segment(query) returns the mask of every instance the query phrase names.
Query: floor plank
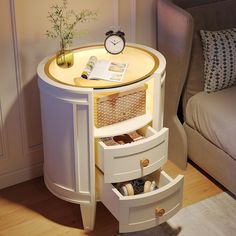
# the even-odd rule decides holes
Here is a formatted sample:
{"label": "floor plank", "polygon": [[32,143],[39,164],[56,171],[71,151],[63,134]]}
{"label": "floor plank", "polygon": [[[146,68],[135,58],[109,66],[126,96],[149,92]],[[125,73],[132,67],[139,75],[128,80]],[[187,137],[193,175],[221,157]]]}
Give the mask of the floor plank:
{"label": "floor plank", "polygon": [[184,184],[183,203],[183,207],[184,207],[188,206],[205,199],[215,195],[224,191],[223,187],[221,186],[217,183],[205,173],[198,168],[197,167],[197,166],[192,163],[188,163],[186,170],[182,170],[175,166],[172,162],[168,161],[166,165],[165,165],[163,169],[173,178],[174,178],[179,174],[185,175],[184,176]]}
{"label": "floor plank", "polygon": [[[82,236],[86,235],[95,236],[114,236],[118,231],[118,222],[104,206],[102,203],[98,203],[96,222],[95,228],[93,232],[87,233],[83,230],[82,222],[79,205],[74,204],[63,201],[54,196],[47,190],[42,177],[7,188],[0,191],[0,236],[34,236],[38,235],[51,236],[59,235],[72,236]],[[207,177],[197,169],[192,164],[188,164],[187,169],[182,171],[169,161],[164,167],[164,170],[173,178],[182,173],[185,177],[184,188],[184,195],[183,206],[185,207],[219,193],[224,191],[217,184]]]}

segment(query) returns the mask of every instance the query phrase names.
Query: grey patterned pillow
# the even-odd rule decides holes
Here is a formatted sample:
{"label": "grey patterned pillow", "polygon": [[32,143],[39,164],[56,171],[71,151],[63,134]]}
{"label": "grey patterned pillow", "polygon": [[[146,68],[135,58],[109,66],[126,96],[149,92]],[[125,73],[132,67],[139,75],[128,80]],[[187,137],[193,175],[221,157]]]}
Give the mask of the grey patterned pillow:
{"label": "grey patterned pillow", "polygon": [[214,92],[231,86],[236,84],[236,27],[231,29],[218,31],[208,31],[200,30],[200,33],[202,41],[204,58],[204,80],[205,78],[204,87],[205,92]]}

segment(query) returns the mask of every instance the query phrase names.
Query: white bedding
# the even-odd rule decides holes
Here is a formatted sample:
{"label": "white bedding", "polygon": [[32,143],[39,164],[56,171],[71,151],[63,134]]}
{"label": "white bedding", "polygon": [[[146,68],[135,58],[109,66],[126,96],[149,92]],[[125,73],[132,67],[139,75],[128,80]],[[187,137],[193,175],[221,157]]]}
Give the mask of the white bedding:
{"label": "white bedding", "polygon": [[201,92],[195,95],[189,99],[186,109],[186,123],[193,128],[203,135],[203,136],[230,155],[230,156],[236,160],[236,86],[231,87],[214,93],[207,94],[206,92]]}

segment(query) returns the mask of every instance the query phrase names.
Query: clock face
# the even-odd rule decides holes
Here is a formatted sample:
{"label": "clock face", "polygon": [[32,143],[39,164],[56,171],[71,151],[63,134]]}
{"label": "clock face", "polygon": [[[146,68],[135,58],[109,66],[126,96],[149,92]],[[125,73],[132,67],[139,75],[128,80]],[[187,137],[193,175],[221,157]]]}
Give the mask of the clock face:
{"label": "clock face", "polygon": [[117,35],[111,35],[107,37],[105,41],[104,45],[107,51],[112,54],[118,54],[122,52],[125,46],[125,40],[121,37]]}

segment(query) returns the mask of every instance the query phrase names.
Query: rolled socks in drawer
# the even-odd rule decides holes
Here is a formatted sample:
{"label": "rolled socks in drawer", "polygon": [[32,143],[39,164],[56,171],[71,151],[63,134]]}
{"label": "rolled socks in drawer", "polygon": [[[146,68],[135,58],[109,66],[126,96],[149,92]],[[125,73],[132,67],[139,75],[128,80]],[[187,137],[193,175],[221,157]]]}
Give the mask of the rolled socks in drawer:
{"label": "rolled socks in drawer", "polygon": [[141,178],[129,181],[130,182],[125,182],[121,183],[113,184],[123,196],[128,196],[135,195],[152,191],[158,189],[157,184],[155,180],[151,180],[151,179],[147,177],[142,177],[144,178]]}

